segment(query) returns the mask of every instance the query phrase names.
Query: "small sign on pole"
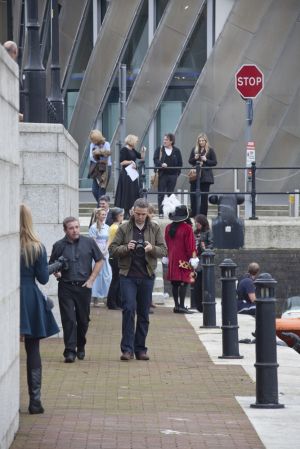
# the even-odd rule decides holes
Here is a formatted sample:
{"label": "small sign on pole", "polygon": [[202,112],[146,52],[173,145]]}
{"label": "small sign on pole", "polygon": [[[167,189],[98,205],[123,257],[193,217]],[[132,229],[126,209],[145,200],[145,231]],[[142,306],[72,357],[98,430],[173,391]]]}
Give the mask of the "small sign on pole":
{"label": "small sign on pole", "polygon": [[247,143],[246,152],[246,165],[247,167],[251,167],[251,163],[254,162],[255,162],[255,143],[252,141]]}

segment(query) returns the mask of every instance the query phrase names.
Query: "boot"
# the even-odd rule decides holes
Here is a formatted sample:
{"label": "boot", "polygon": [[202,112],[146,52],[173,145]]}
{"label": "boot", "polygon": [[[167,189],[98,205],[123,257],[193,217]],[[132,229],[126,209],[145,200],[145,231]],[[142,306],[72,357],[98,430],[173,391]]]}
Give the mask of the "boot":
{"label": "boot", "polygon": [[42,369],[38,368],[30,369],[30,367],[27,371],[28,389],[29,393],[30,401],[28,409],[30,414],[39,414],[44,413],[44,409],[41,403],[40,397],[41,393],[41,385]]}

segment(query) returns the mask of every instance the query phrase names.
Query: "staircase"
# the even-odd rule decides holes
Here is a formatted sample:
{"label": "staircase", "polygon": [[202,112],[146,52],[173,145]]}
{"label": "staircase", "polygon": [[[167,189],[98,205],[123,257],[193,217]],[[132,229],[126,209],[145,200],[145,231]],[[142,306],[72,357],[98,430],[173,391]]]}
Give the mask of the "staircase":
{"label": "staircase", "polygon": [[[261,218],[272,217],[289,217],[289,205],[256,205],[256,215]],[[95,203],[80,203],[79,208],[79,213],[81,228],[83,234],[87,233],[91,215],[93,210],[95,206]],[[211,219],[217,216],[217,206],[209,205],[208,212],[208,218]],[[244,204],[240,208],[240,217],[243,218],[244,216]]]}

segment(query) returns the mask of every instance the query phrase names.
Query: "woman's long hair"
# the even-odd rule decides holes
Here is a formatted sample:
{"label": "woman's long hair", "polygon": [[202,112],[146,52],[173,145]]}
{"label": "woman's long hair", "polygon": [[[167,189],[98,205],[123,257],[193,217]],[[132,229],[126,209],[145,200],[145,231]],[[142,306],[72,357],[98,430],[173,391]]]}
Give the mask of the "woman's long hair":
{"label": "woman's long hair", "polygon": [[38,237],[35,233],[33,229],[33,224],[31,212],[29,208],[25,205],[21,203],[20,210],[20,238],[21,256],[24,258],[25,264],[27,267],[34,264],[34,263],[40,254],[42,250],[42,246],[41,242]]}
{"label": "woman's long hair", "polygon": [[200,138],[205,140],[205,153],[207,153],[209,149],[209,143],[207,135],[204,133],[200,133],[197,138],[197,139],[195,147],[195,154],[200,154],[201,148],[199,142]]}
{"label": "woman's long hair", "polygon": [[175,238],[176,233],[177,229],[181,223],[185,222],[191,226],[192,226],[192,222],[190,218],[188,217],[186,220],[178,222],[172,222],[169,229],[169,234],[171,238]]}
{"label": "woman's long hair", "polygon": [[205,232],[210,230],[210,228],[208,220],[206,216],[202,214],[198,214],[200,215],[196,215],[195,220],[195,224],[199,223],[200,224],[202,225],[201,232]]}

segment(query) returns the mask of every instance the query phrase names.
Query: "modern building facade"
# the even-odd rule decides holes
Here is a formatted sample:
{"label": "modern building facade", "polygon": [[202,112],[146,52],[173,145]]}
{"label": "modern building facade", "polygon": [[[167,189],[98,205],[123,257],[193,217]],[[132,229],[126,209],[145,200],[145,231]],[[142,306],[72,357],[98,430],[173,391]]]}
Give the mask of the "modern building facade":
{"label": "modern building facade", "polygon": [[[246,161],[246,141],[255,141],[257,165],[261,167],[300,167],[299,94],[299,63],[300,59],[299,32],[300,3],[296,0],[252,0],[96,0],[59,0],[61,86],[66,106],[65,125],[79,145],[80,157],[80,188],[89,188],[91,182],[87,178],[87,148],[89,132],[94,128],[101,129],[117,155],[120,136],[119,121],[119,68],[122,63],[127,66],[126,109],[126,133],[134,133],[140,137],[140,143],[148,146],[146,165],[152,166],[153,151],[161,142],[164,132],[175,132],[177,145],[183,151],[185,167],[199,131],[206,131],[218,157],[218,166],[225,169],[216,171],[215,191],[233,191],[233,171],[227,167],[244,166]],[[235,90],[234,81],[236,72],[243,63],[255,64],[264,72],[265,90],[253,101],[253,124],[247,131],[245,102]],[[11,38],[18,42],[21,52],[20,68],[24,67],[27,51],[26,10],[24,1],[14,1],[1,3],[3,39]],[[284,170],[258,170],[257,191],[284,192],[298,188],[300,179],[298,171],[290,169]],[[50,0],[38,0],[42,59],[46,68],[48,92],[50,87]],[[183,170],[178,187],[188,188],[187,174]],[[237,184],[243,190],[243,173],[242,169]],[[115,185],[111,182],[110,191]]]}

